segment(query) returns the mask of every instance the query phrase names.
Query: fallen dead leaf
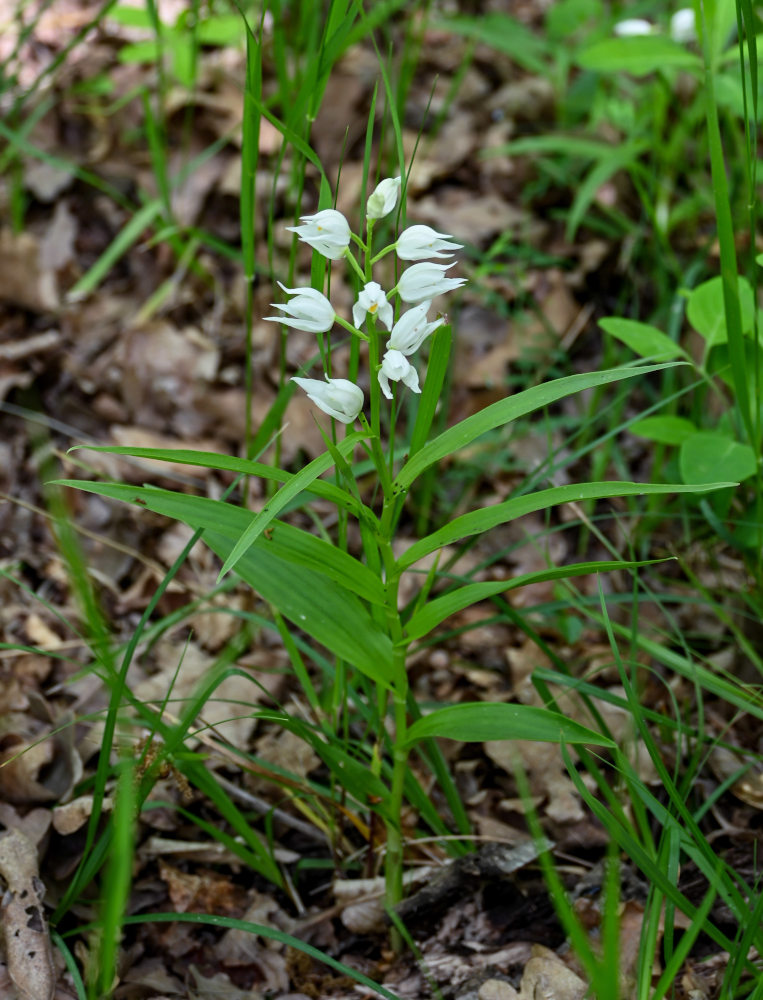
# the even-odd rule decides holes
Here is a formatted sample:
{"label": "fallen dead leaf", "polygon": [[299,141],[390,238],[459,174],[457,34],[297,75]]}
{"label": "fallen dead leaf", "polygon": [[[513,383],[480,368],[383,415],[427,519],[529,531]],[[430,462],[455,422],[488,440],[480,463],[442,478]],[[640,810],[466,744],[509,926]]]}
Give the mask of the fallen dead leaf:
{"label": "fallen dead leaf", "polygon": [[532,956],[524,968],[519,993],[519,1000],[582,1000],[588,989],[587,984],[569,968],[565,964],[552,950],[535,944],[532,949]]}
{"label": "fallen dead leaf", "polygon": [[[75,832],[85,824],[92,813],[93,801],[92,795],[80,796],[65,804],[55,807],[52,812],[52,825],[57,832],[63,835],[68,835]],[[113,801],[109,796],[105,796],[102,801],[102,810],[107,813],[113,806]]]}
{"label": "fallen dead leaf", "polygon": [[55,273],[42,267],[40,256],[40,244],[35,236],[27,232],[17,234],[4,228],[0,233],[0,300],[38,312],[47,312],[54,311],[61,305]]}
{"label": "fallen dead leaf", "polygon": [[6,881],[7,889],[0,906],[0,924],[2,928],[9,975],[15,985],[19,1000],[51,1000],[55,991],[56,976],[50,939],[42,905],[45,889],[39,875],[36,847],[24,834],[17,830],[13,830],[0,838],[0,875]]}

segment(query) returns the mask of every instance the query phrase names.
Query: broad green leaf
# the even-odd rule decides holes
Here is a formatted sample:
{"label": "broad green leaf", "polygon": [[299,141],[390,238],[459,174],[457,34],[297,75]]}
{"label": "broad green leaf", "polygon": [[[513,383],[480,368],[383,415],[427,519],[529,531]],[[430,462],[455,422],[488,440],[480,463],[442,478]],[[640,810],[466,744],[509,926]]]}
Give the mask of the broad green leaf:
{"label": "broad green leaf", "polygon": [[[226,502],[150,487],[139,487],[120,484],[102,484],[89,481],[63,480],[57,483],[137,505],[183,522],[195,529],[211,529],[235,541],[247,530],[256,516],[251,512]],[[383,605],[386,600],[385,590],[379,578],[355,558],[328,542],[296,527],[277,520],[265,536],[257,540],[255,544],[267,548],[279,558],[325,575],[369,602]]]}
{"label": "broad green leaf", "polygon": [[736,484],[756,474],[757,464],[755,453],[749,445],[741,444],[723,433],[700,431],[687,438],[682,442],[679,455],[679,464],[682,477],[685,482],[692,484],[705,482],[710,478],[722,476]]}
{"label": "broad green leaf", "polygon": [[[189,465],[233,472],[279,482],[289,482],[294,478],[294,474],[282,470],[277,467],[241,458],[216,453],[184,449],[165,449],[143,448],[128,446],[87,446],[74,446],[70,451],[83,450],[94,451],[179,464]],[[317,479],[308,488],[306,492],[322,497],[361,516],[361,511],[356,500],[334,484]],[[373,519],[374,515],[365,505],[362,509],[362,516]]]}
{"label": "broad green leaf", "polygon": [[132,27],[149,29],[151,26],[151,19],[148,13],[144,8],[119,5],[110,10],[108,17],[125,26]]}
{"label": "broad green leaf", "polygon": [[[341,659],[346,661],[375,682],[389,688],[393,675],[393,652],[391,640],[377,625],[355,595],[324,575],[301,567],[297,571],[293,565],[277,557],[264,543],[248,548],[236,562],[236,573],[266,601],[276,607],[283,616]],[[234,546],[231,539],[211,531],[205,531],[204,540],[221,559],[227,559]]]}
{"label": "broad green leaf", "polygon": [[453,614],[481,601],[529,584],[619,569],[630,569],[663,561],[659,560],[636,562],[614,560],[571,564],[522,575],[509,580],[483,582],[464,585],[434,599],[413,615],[405,626],[406,643],[422,638]]}
{"label": "broad green leaf", "polygon": [[670,445],[679,445],[688,437],[696,432],[696,426],[687,419],[681,417],[669,416],[661,416],[647,417],[637,421],[630,425],[629,430],[634,434],[659,443]]}
{"label": "broad green leaf", "polygon": [[[723,290],[723,280],[720,275],[698,285],[690,294],[687,303],[687,318],[697,332],[701,334],[709,347],[726,342],[728,337],[726,323]],[[739,276],[738,281],[739,298],[743,333],[750,333],[754,324],[754,297],[752,289],[746,278]]]}
{"label": "broad green leaf", "polygon": [[261,541],[267,545],[272,545],[279,557],[329,576],[369,602],[384,605],[387,599],[385,588],[378,576],[355,558],[324,539],[282,521],[275,521]]}
{"label": "broad green leaf", "polygon": [[589,22],[600,21],[605,17],[601,0],[556,0],[547,9],[545,19],[545,28],[548,35],[551,39],[565,45],[569,43],[569,38],[576,33],[589,31],[591,26]]}
{"label": "broad green leaf", "polygon": [[[684,484],[647,484],[614,481],[570,485],[556,487],[519,497],[488,507],[472,511],[458,517],[442,528],[410,546],[397,561],[398,569],[403,570],[433,551],[469,536],[482,533],[492,528],[529,513],[545,509],[557,504],[592,500],[618,496],[639,496],[652,494],[697,492],[698,487]],[[732,484],[725,483],[703,484],[699,489],[703,492],[724,487]]]}
{"label": "broad green leaf", "polygon": [[424,739],[435,737],[452,739],[465,742],[478,742],[498,740],[526,740],[611,747],[615,745],[611,740],[558,713],[535,706],[485,702],[475,702],[453,705],[438,709],[414,722],[407,731],[405,743],[410,746]]}
{"label": "broad green leaf", "polygon": [[[235,566],[237,561],[289,502],[332,466],[333,462],[331,455],[324,453],[304,467],[271,498],[257,515],[233,548],[226,560],[219,575],[220,579]],[[349,456],[356,445],[367,436],[361,432],[352,432],[336,447],[343,457]]]}
{"label": "broad green leaf", "polygon": [[655,327],[648,324],[627,319],[608,317],[600,320],[599,324],[604,331],[622,342],[641,357],[649,357],[658,360],[671,360],[685,354],[681,347],[673,341],[664,333]]}
{"label": "broad green leaf", "polygon": [[228,15],[217,15],[200,20],[197,30],[199,43],[204,45],[221,46],[234,46],[240,43],[244,35],[240,15],[230,14]]}
{"label": "broad green leaf", "polygon": [[123,63],[128,64],[143,64],[153,62],[157,60],[160,49],[156,40],[145,40],[137,42],[125,44],[120,49],[118,53],[118,60]]}
{"label": "broad green leaf", "polygon": [[626,72],[636,76],[641,76],[668,69],[694,70],[699,74],[702,69],[702,60],[686,47],[667,38],[655,35],[624,38],[609,38],[598,41],[580,51],[575,61],[583,68],[604,73],[619,73]]}
{"label": "broad green leaf", "polygon": [[599,372],[577,374],[532,387],[506,399],[497,401],[442,433],[409,459],[400,472],[393,485],[395,493],[404,493],[425,469],[468,445],[485,433],[536,410],[540,409],[576,392],[672,367],[673,363],[627,367]]}

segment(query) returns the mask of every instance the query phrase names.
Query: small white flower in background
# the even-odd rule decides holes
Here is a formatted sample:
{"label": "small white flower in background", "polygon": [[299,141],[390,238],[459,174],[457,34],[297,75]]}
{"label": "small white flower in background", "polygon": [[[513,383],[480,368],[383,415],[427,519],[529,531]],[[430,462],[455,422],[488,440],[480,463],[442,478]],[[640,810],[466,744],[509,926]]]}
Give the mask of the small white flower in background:
{"label": "small white flower in background", "polygon": [[372,281],[365,284],[364,288],[360,293],[357,301],[353,306],[353,324],[359,328],[366,318],[367,313],[378,317],[379,321],[390,331],[394,318],[393,306],[387,300],[386,294],[377,282]]}
{"label": "small white flower in background", "polygon": [[633,18],[624,20],[614,25],[613,32],[618,37],[628,37],[643,36],[652,34],[654,29],[651,23],[644,19]]}
{"label": "small white flower in background", "polygon": [[335,319],[335,312],[328,299],[321,293],[310,287],[287,288],[279,281],[279,285],[284,292],[296,296],[285,304],[270,303],[273,307],[282,311],[288,315],[282,316],[263,317],[266,321],[277,322],[304,331],[313,333],[326,332],[333,326]]}
{"label": "small white flower in background", "polygon": [[670,36],[672,40],[681,43],[688,43],[697,41],[697,36],[695,16],[695,12],[693,8],[681,8],[672,15],[670,23]]}
{"label": "small white flower in background", "polygon": [[342,258],[350,242],[351,233],[349,224],[344,216],[339,211],[332,209],[325,209],[313,215],[302,216],[301,220],[305,225],[293,227],[286,227],[288,231],[296,233],[300,239],[324,256],[330,259],[335,260]]}
{"label": "small white flower in background", "polygon": [[404,271],[397,285],[397,289],[401,299],[406,302],[416,304],[433,298],[439,295],[458,288],[467,282],[465,278],[447,278],[444,273],[454,264],[446,265],[425,262],[412,265]]}
{"label": "small white flower in background", "polygon": [[400,236],[396,244],[396,252],[399,259],[406,260],[423,260],[431,258],[446,259],[452,257],[453,253],[443,253],[438,251],[463,249],[461,244],[447,242],[450,238],[450,234],[440,233],[427,225],[415,225],[406,229]]}
{"label": "small white flower in background", "polygon": [[296,377],[292,378],[307,394],[311,401],[330,416],[346,424],[352,423],[357,417],[363,407],[364,399],[363,391],[356,385],[348,380],[340,378],[330,378],[326,375],[326,383],[316,379]]}
{"label": "small white flower in background", "polygon": [[408,361],[404,354],[396,350],[388,350],[383,357],[381,367],[378,373],[378,380],[384,395],[389,400],[393,399],[388,380],[401,381],[415,393],[420,393],[419,380],[417,371]]}
{"label": "small white flower in background", "polygon": [[368,219],[379,219],[384,217],[395,208],[401,187],[401,177],[388,178],[381,181],[370,196],[367,203],[366,212]]}
{"label": "small white flower in background", "polygon": [[404,313],[392,329],[390,338],[387,343],[387,348],[406,355],[410,355],[416,352],[426,338],[445,322],[442,318],[427,323],[426,316],[431,304],[431,300],[426,300],[411,308]]}

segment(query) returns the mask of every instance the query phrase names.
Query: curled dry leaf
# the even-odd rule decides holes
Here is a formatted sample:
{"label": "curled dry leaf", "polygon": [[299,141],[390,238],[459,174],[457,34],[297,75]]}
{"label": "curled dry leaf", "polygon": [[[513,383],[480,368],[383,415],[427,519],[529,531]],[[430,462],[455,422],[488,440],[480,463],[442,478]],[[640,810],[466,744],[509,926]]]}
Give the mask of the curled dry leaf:
{"label": "curled dry leaf", "polygon": [[[763,774],[759,768],[752,767],[745,772],[730,786],[730,790],[737,798],[756,809],[763,809]],[[724,781],[739,773],[745,766],[745,761],[742,755],[720,746],[715,746],[711,752],[709,758],[709,765],[714,774],[719,781]]]}
{"label": "curled dry leaf", "polygon": [[82,763],[75,749],[68,745],[68,741],[60,736],[42,738],[32,741],[10,735],[4,739],[4,748],[0,753],[0,796],[10,803],[19,804],[58,801],[67,798],[76,782],[82,776]]}
{"label": "curled dry leaf", "polygon": [[44,886],[39,877],[36,847],[20,830],[12,830],[0,839],[0,873],[7,887],[0,906],[0,924],[3,932],[8,970],[20,1000],[53,1000],[56,979],[49,934],[42,907]]}
{"label": "curled dry leaf", "polygon": [[[52,819],[52,825],[57,832],[63,835],[72,834],[86,824],[92,812],[93,802],[93,795],[86,795],[75,798],[70,802],[53,808]],[[102,808],[104,812],[109,811],[113,805],[112,799],[107,796],[102,799]]]}
{"label": "curled dry leaf", "polygon": [[39,313],[54,311],[58,308],[60,301],[55,273],[42,267],[40,256],[40,246],[38,240],[30,233],[15,234],[8,229],[3,229],[0,233],[0,300]]}

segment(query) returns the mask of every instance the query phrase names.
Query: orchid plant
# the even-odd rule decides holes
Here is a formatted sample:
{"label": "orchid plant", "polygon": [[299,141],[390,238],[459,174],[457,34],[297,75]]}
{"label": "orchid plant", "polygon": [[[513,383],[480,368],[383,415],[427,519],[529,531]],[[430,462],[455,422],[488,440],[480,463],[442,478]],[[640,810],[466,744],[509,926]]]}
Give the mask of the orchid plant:
{"label": "orchid plant", "polygon": [[[606,371],[578,374],[530,387],[498,401],[432,437],[431,432],[449,362],[451,331],[443,315],[431,316],[434,299],[463,287],[466,278],[450,276],[454,252],[463,248],[450,235],[424,225],[410,225],[382,249],[374,245],[374,224],[392,213],[402,201],[402,178],[384,178],[366,200],[364,232],[354,233],[344,215],[332,207],[304,216],[289,230],[316,253],[333,262],[344,262],[359,281],[351,322],[337,313],[321,287],[279,285],[287,298],[266,321],[317,335],[324,365],[323,378],[291,377],[318,409],[346,428],[344,437],[324,434],[327,451],[295,473],[264,462],[206,452],[124,447],[105,451],[225,470],[282,484],[256,513],[222,499],[125,484],[67,480],[65,484],[139,505],[181,520],[193,527],[222,561],[221,578],[233,571],[270,606],[312,716],[295,718],[280,710],[256,712],[306,739],[342,786],[341,812],[353,802],[356,816],[368,813],[369,850],[384,856],[387,906],[391,908],[403,898],[404,804],[409,803],[423,825],[437,836],[468,835],[468,819],[436,740],[527,739],[612,747],[612,740],[547,707],[481,702],[421,707],[412,695],[408,675],[408,659],[452,614],[526,584],[639,565],[619,560],[550,567],[507,580],[465,581],[438,577],[437,562],[441,550],[525,514],[572,501],[671,492],[704,492],[712,486],[602,482],[554,486],[461,514],[401,552],[394,542],[408,492],[420,475],[496,428],[549,406],[571,394],[670,366],[637,364]],[[348,333],[367,355],[368,412],[362,386],[332,373],[339,363],[326,336],[337,325]],[[374,739],[371,747],[350,743],[339,721],[350,675],[358,677]],[[311,504],[316,497],[337,507],[340,527],[336,540],[290,523],[286,511]],[[334,685],[330,712],[316,689],[302,655],[316,646],[332,653]],[[409,762],[413,750],[441,787],[451,822],[442,818]],[[400,578],[432,555],[436,561],[421,576],[423,587],[410,603],[401,602]],[[383,405],[397,394],[401,406],[416,404],[405,439],[393,421],[382,420]],[[405,267],[388,293],[374,277],[374,266],[392,252]],[[358,455],[375,469],[380,492],[362,490],[356,472]],[[425,371],[418,352],[429,343],[429,364]],[[374,834],[374,817],[384,825],[384,837]],[[328,671],[326,656],[316,652],[315,662]],[[352,518],[360,529],[354,535],[345,529]],[[271,878],[274,861],[260,867]],[[251,851],[265,850],[253,837]]]}

